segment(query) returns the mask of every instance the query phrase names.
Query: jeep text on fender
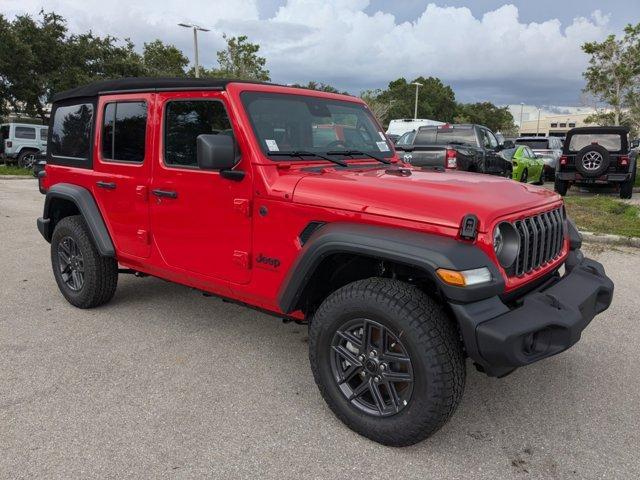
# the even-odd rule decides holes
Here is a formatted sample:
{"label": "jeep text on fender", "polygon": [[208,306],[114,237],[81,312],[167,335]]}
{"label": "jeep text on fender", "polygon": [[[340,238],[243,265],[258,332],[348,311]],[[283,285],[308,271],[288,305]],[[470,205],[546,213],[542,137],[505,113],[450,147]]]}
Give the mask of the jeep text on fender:
{"label": "jeep text on fender", "polygon": [[449,419],[461,399],[465,381],[465,356],[490,376],[503,376],[519,367],[556,354],[572,346],[595,315],[608,308],[614,290],[601,265],[582,256],[580,235],[566,216],[561,198],[553,192],[499,178],[464,172],[412,170],[401,163],[378,123],[360,98],[267,84],[201,79],[125,79],[97,83],[59,94],[53,101],[45,172],[38,177],[46,198],[38,229],[50,244],[54,278],[67,301],[83,309],[107,303],[115,292],[119,272],[138,272],[180,283],[292,320],[309,323],[310,364],[320,392],[337,417],[357,432],[385,445],[409,445],[430,436]]}

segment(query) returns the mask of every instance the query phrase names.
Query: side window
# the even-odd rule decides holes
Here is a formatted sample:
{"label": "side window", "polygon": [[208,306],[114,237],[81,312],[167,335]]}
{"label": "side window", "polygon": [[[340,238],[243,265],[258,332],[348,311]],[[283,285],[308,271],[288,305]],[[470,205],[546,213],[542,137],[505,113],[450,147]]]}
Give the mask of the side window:
{"label": "side window", "polygon": [[47,141],[48,133],[48,128],[43,128],[41,129],[40,130],[40,140],[43,141]]}
{"label": "side window", "polygon": [[487,139],[488,148],[494,149],[498,147],[498,142],[493,133],[488,130],[483,130],[485,135]]}
{"label": "side window", "polygon": [[144,161],[147,118],[147,106],[145,101],[138,102],[123,102],[109,103],[105,107],[102,129],[102,158],[106,160],[133,162],[139,163]]}
{"label": "side window", "polygon": [[50,149],[53,156],[64,157],[76,159],[88,159],[91,135],[91,128],[93,116],[93,105],[89,103],[57,107],[54,114],[53,129],[51,139]]}
{"label": "side window", "polygon": [[18,139],[28,139],[35,140],[36,136],[35,128],[34,127],[30,127],[16,126],[15,129],[15,138]]}
{"label": "side window", "polygon": [[202,134],[210,134],[233,135],[232,127],[223,104],[217,100],[188,100],[184,101],[169,101],[165,109],[164,132],[164,162],[170,166],[197,167],[197,137]]}

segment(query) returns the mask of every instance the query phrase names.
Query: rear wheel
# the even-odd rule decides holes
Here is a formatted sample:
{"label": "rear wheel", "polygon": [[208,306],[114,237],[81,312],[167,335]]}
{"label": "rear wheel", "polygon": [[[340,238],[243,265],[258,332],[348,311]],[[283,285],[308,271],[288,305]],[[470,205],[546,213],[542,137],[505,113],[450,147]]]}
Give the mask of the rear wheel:
{"label": "rear wheel", "polygon": [[18,166],[22,168],[31,169],[35,161],[36,151],[22,151],[19,155],[17,161]]}
{"label": "rear wheel", "polygon": [[87,228],[81,216],[70,216],[64,218],[57,223],[52,236],[51,247],[51,259],[54,276],[61,292],[68,301],[73,305],[80,308],[92,308],[108,302],[113,296],[116,290],[118,273],[117,261],[113,258],[104,257],[99,254],[88,233]]}
{"label": "rear wheel", "polygon": [[556,177],[554,181],[554,190],[562,196],[566,196],[569,187],[569,183],[568,181],[560,180]]}
{"label": "rear wheel", "polygon": [[417,288],[397,280],[372,278],[351,283],[331,294],[322,304],[313,317],[309,329],[310,361],[315,380],[323,397],[336,416],[357,433],[385,445],[402,446],[414,444],[428,437],[444,425],[459,404],[464,389],[465,377],[464,355],[458,333],[453,323],[438,304]]}
{"label": "rear wheel", "polygon": [[635,165],[630,179],[625,182],[621,183],[619,195],[621,199],[628,199],[632,198],[634,185],[636,176],[637,168]]}

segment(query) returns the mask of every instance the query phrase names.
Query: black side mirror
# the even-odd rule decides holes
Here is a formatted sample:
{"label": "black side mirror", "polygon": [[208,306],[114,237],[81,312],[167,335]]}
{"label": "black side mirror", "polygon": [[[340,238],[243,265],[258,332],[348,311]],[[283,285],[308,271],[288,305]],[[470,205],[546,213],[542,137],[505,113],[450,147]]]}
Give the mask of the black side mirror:
{"label": "black side mirror", "polygon": [[197,160],[199,168],[205,170],[227,170],[233,168],[236,164],[235,142],[232,136],[221,134],[202,134],[197,137]]}

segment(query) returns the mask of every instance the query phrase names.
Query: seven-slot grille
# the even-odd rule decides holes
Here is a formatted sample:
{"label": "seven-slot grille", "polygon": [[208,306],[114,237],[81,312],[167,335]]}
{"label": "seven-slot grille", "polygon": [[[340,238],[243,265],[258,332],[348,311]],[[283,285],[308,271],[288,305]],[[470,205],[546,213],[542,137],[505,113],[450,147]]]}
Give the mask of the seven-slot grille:
{"label": "seven-slot grille", "polygon": [[561,207],[537,215],[513,222],[514,226],[520,237],[520,244],[518,256],[515,265],[515,275],[520,276],[530,272],[534,269],[542,266],[558,257],[561,253],[564,241],[563,214]]}

